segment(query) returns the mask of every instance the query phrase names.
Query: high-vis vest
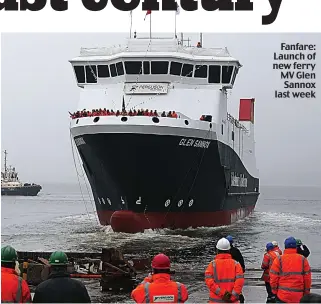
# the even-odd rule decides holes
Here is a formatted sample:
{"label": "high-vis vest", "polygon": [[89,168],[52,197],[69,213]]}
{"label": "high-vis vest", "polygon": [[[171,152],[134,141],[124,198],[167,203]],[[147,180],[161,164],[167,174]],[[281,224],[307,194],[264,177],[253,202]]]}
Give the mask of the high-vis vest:
{"label": "high-vis vest", "polygon": [[282,256],[282,250],[278,247],[274,247],[274,251],[278,252],[280,256],[281,254]]}
{"label": "high-vis vest", "polygon": [[26,303],[31,302],[31,297],[29,288],[27,284],[21,277],[16,275],[14,270],[9,268],[1,267],[1,303]]}
{"label": "high-vis vest", "polygon": [[145,303],[165,303],[163,302],[170,303],[182,303],[181,287],[180,283],[176,282],[176,287],[174,292],[171,290],[166,290],[162,291],[158,290],[151,290],[150,285],[151,283],[147,282],[144,284],[145,298]]}
{"label": "high-vis vest", "polygon": [[273,249],[266,253],[265,254],[262,263],[261,268],[264,269],[264,272],[262,277],[265,282],[269,282],[270,281],[270,277],[269,275],[270,269],[274,260],[280,254],[276,251],[273,250]]}
{"label": "high-vis vest", "polygon": [[299,303],[301,298],[306,294],[310,294],[311,282],[311,272],[309,264],[306,258],[296,253],[296,249],[285,249],[282,256],[278,256],[274,261],[270,270],[270,283],[273,293],[276,294],[279,299],[284,302]]}
{"label": "high-vis vest", "polygon": [[152,279],[149,277],[144,280],[132,293],[133,300],[137,303],[184,303],[188,298],[188,293],[186,287],[181,283],[170,280],[170,274],[157,274],[152,276]]}
{"label": "high-vis vest", "polygon": [[237,261],[233,260],[230,254],[218,254],[215,259],[208,266],[205,272],[205,281],[210,291],[209,300],[210,303],[224,303],[223,296],[226,291],[232,293],[231,302],[238,302],[239,296],[241,294],[244,283],[244,278],[243,271],[241,265]]}

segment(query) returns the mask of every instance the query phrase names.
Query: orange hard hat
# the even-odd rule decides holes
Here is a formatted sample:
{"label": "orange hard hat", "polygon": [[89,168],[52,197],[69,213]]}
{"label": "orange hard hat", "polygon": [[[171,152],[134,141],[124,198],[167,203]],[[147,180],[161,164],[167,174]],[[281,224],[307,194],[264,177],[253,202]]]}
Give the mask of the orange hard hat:
{"label": "orange hard hat", "polygon": [[169,257],[163,254],[159,254],[155,256],[152,261],[152,268],[155,269],[169,269],[170,267],[170,261]]}

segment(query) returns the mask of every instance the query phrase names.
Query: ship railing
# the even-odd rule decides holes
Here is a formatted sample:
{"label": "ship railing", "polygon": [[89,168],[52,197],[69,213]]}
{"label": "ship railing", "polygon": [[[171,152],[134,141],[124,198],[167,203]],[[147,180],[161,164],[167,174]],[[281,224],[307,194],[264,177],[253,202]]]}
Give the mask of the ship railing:
{"label": "ship railing", "polygon": [[246,134],[247,133],[250,131],[247,128],[231,115],[232,114],[227,113],[227,120],[229,121],[238,128],[243,130]]}
{"label": "ship railing", "polygon": [[80,53],[80,57],[87,56],[110,56],[121,53],[132,52],[162,52],[179,53],[188,54],[194,56],[204,56],[227,57],[231,57],[230,53],[228,52],[227,48],[198,48],[195,46],[191,46],[189,47],[180,45],[176,42],[166,43],[151,43],[147,44],[147,43],[130,43],[126,46],[101,47],[91,48],[81,48]]}

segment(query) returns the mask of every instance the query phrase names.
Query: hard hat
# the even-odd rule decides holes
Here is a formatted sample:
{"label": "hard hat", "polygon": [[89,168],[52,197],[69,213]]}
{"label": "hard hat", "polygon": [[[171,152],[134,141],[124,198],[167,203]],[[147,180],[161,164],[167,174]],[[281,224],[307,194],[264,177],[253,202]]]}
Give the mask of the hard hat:
{"label": "hard hat", "polygon": [[163,254],[159,254],[155,256],[152,261],[152,268],[155,269],[169,269],[170,267],[170,261],[169,257]]}
{"label": "hard hat", "polygon": [[49,259],[49,263],[52,265],[66,265],[68,264],[68,260],[67,256],[64,252],[58,251],[52,253]]}
{"label": "hard hat", "polygon": [[269,251],[273,249],[274,249],[274,245],[270,242],[266,244],[266,250]]}
{"label": "hard hat", "polygon": [[284,245],[286,249],[289,248],[296,248],[297,246],[296,239],[293,237],[289,237],[285,240]]}
{"label": "hard hat", "polygon": [[278,246],[278,242],[276,241],[272,241],[273,246],[276,247]]}
{"label": "hard hat", "polygon": [[296,239],[296,244],[297,246],[301,246],[303,244],[301,240],[300,239]]}
{"label": "hard hat", "polygon": [[226,238],[230,243],[231,245],[233,242],[233,237],[230,235],[229,234]]}
{"label": "hard hat", "polygon": [[16,250],[12,247],[8,245],[1,248],[1,262],[5,263],[9,263],[14,262],[18,260],[18,256]]}
{"label": "hard hat", "polygon": [[231,246],[230,247],[230,242],[225,238],[221,238],[217,243],[216,248],[219,250],[225,251],[230,250]]}

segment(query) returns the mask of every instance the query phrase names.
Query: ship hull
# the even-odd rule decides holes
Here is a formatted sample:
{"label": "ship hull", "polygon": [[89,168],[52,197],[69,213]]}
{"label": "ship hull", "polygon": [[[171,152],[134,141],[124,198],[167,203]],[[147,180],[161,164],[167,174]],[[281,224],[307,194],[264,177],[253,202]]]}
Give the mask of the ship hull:
{"label": "ship hull", "polygon": [[37,185],[30,185],[32,186],[13,187],[2,187],[1,190],[1,195],[4,196],[37,196],[40,191],[42,188],[41,186]]}
{"label": "ship hull", "polygon": [[[254,210],[259,194],[259,180],[249,174],[239,157],[232,148],[216,140],[207,138],[193,138],[193,142],[185,137],[176,135],[143,134],[125,133],[100,133],[96,134],[85,134],[75,137],[77,147],[83,162],[84,168],[90,183],[95,201],[98,217],[102,225],[111,225],[113,231],[135,233],[147,229],[166,228],[211,227],[227,225],[247,216]],[[246,178],[246,185],[240,186],[233,186],[231,180],[231,172]]]}

